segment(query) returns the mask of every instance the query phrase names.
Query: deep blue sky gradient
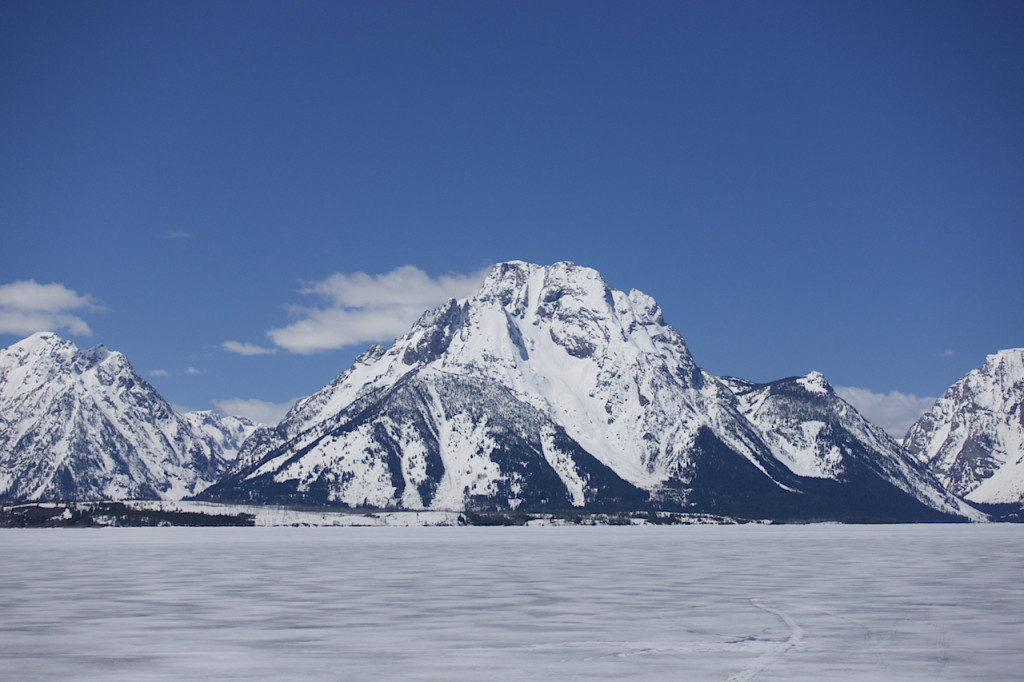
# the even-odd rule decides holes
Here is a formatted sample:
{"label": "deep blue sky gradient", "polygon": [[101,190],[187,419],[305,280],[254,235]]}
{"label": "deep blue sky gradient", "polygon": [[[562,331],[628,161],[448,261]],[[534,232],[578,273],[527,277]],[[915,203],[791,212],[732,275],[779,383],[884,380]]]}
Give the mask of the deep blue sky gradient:
{"label": "deep blue sky gradient", "polygon": [[198,409],[231,397],[281,401],[312,393],[346,367],[361,347],[310,355],[236,356],[219,347],[227,339],[267,345],[266,330],[288,324],[287,304],[301,304],[300,284],[340,272],[383,273],[410,263],[437,277],[515,258],[546,264],[565,259],[598,269],[614,288],[637,288],[657,298],[668,321],[685,336],[698,363],[712,372],[763,381],[819,369],[835,384],[935,396],[992,351],[1024,345],[1024,4],[1011,2],[47,2],[8,0],[0,5],[0,282],[57,282],[98,299],[106,310],[85,315],[95,334],[73,340],[122,350],[143,375],[159,367],[171,376],[149,378],[170,401]]}

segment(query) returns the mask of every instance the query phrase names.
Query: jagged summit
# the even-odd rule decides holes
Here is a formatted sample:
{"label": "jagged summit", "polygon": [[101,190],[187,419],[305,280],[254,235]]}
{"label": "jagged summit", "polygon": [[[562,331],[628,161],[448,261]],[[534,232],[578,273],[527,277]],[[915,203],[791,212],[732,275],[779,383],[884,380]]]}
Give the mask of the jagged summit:
{"label": "jagged summit", "polygon": [[994,504],[1024,502],[1024,353],[1024,349],[1014,348],[988,355],[982,367],[971,371],[952,385],[930,410],[911,427],[904,439],[904,447],[921,462],[928,465],[949,489],[973,502]]}
{"label": "jagged summit", "polygon": [[75,347],[74,343],[70,341],[62,339],[59,335],[51,331],[38,331],[8,347],[8,350],[14,351],[19,350],[23,352],[30,352],[40,349],[47,349],[59,347]]}
{"label": "jagged summit", "polygon": [[1005,360],[1011,362],[1019,368],[1024,360],[1024,348],[1012,348],[999,350],[995,353],[986,356],[986,365],[996,365]]}
{"label": "jagged summit", "polygon": [[806,375],[797,379],[797,382],[807,390],[813,393],[824,394],[834,393],[832,386],[826,379],[823,374],[817,371],[812,371]]}
{"label": "jagged summit", "polygon": [[63,339],[53,332],[44,331],[35,333],[9,346],[0,360],[0,367],[24,364],[34,358],[56,356],[60,355],[67,356],[78,352],[78,348],[73,342]]}
{"label": "jagged summit", "polygon": [[50,332],[39,332],[0,351],[0,497],[8,499],[86,499],[177,498],[197,492],[215,480],[226,466],[226,461],[255,426],[230,418],[177,414],[159,394],[133,370],[124,354],[99,346],[83,350]]}
{"label": "jagged summit", "polygon": [[[872,435],[857,440],[844,431],[833,439],[845,469],[803,467],[786,458],[769,420],[755,418],[735,392],[743,384],[753,393],[758,385],[712,377],[697,366],[680,334],[667,324],[655,300],[639,291],[622,292],[608,286],[597,271],[567,262],[544,266],[515,261],[494,266],[473,298],[449,301],[424,315],[388,349],[374,345],[323,390],[298,403],[278,427],[249,440],[228,476],[203,494],[207,499],[333,503],[360,506],[449,509],[633,505],[782,517],[812,514],[830,517],[852,513],[858,494],[874,501],[865,518],[935,518],[962,513],[959,504],[935,489],[934,481],[905,472],[905,461],[860,466],[866,460],[900,458],[891,441],[871,451]],[[791,381],[789,391],[805,403],[819,401],[825,411],[843,406],[819,372]],[[785,389],[769,389],[775,403],[785,399]]]}

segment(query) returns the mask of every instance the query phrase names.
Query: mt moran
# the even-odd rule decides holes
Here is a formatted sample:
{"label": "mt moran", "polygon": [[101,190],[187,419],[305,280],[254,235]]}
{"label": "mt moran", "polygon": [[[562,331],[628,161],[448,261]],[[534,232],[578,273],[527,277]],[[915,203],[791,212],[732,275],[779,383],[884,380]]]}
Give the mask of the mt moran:
{"label": "mt moran", "polygon": [[666,324],[655,300],[636,290],[626,293],[608,287],[596,271],[565,262],[546,267],[511,261],[494,267],[474,298],[451,301],[427,313],[391,347],[372,346],[326,388],[299,402],[276,428],[255,431],[223,478],[199,494],[200,499],[229,502],[306,504],[398,509],[495,510],[594,510],[657,509],[788,520],[927,521],[981,519],[985,516],[948,491],[926,465],[842,401],[820,373],[763,384],[712,376],[698,367],[680,335]]}

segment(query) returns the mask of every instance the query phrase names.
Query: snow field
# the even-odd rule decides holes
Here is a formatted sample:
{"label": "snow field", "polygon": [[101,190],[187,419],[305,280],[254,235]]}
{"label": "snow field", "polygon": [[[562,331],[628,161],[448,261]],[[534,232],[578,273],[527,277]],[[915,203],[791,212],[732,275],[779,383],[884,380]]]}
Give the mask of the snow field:
{"label": "snow field", "polygon": [[650,680],[1015,679],[1024,665],[1024,591],[1019,587],[1024,553],[1024,526],[993,525],[485,528],[318,528],[11,530],[0,533],[0,668],[9,679],[140,680],[372,679],[433,680],[641,679]]}

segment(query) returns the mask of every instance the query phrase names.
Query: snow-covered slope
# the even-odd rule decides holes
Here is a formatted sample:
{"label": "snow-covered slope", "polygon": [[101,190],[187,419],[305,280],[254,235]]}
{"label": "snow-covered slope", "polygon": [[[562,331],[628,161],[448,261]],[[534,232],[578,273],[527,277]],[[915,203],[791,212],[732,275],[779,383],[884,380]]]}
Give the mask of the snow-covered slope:
{"label": "snow-covered slope", "polygon": [[882,429],[869,422],[837,394],[821,372],[812,372],[807,375],[761,384],[730,378],[722,379],[736,395],[740,411],[757,427],[776,458],[794,473],[803,477],[837,481],[845,484],[839,494],[859,496],[862,504],[878,500],[880,495],[892,497],[890,488],[894,487],[935,509],[953,509],[972,520],[981,520],[985,517],[945,489],[935,476],[906,452]]}
{"label": "snow-covered slope", "polygon": [[203,410],[180,413],[177,415],[187,422],[196,436],[209,443],[214,451],[218,452],[221,458],[227,462],[234,460],[244,441],[258,429],[267,427],[246,417],[230,415],[223,415],[213,410]]}
{"label": "snow-covered slope", "polygon": [[[769,516],[836,515],[834,487],[849,484],[839,478],[815,479],[828,472],[802,468],[748,416],[727,382],[703,372],[693,360],[682,337],[666,323],[655,301],[639,291],[622,292],[608,287],[596,271],[565,262],[546,267],[519,262],[496,265],[474,298],[449,302],[423,316],[408,333],[389,348],[372,346],[326,388],[297,404],[281,424],[248,440],[226,479],[204,492],[204,498],[228,501],[298,501],[388,507],[445,509],[641,505],[676,507],[689,510]],[[958,512],[939,492],[891,484],[894,506],[866,511],[869,517],[926,517]],[[890,441],[869,455],[891,457]],[[882,463],[870,470],[887,477],[892,467]]]}
{"label": "snow-covered slope", "polygon": [[1000,351],[988,357],[983,367],[973,370],[952,385],[933,407],[912,426],[904,439],[904,447],[921,462],[927,464],[949,489],[975,503],[1024,503],[1024,351],[1020,348]]}
{"label": "snow-covered slope", "polygon": [[51,333],[41,332],[0,351],[0,497],[10,499],[73,499],[178,498],[198,492],[218,478],[244,438],[257,427],[249,421],[207,413],[177,414],[163,398],[134,371],[123,355],[100,346],[83,350]]}

